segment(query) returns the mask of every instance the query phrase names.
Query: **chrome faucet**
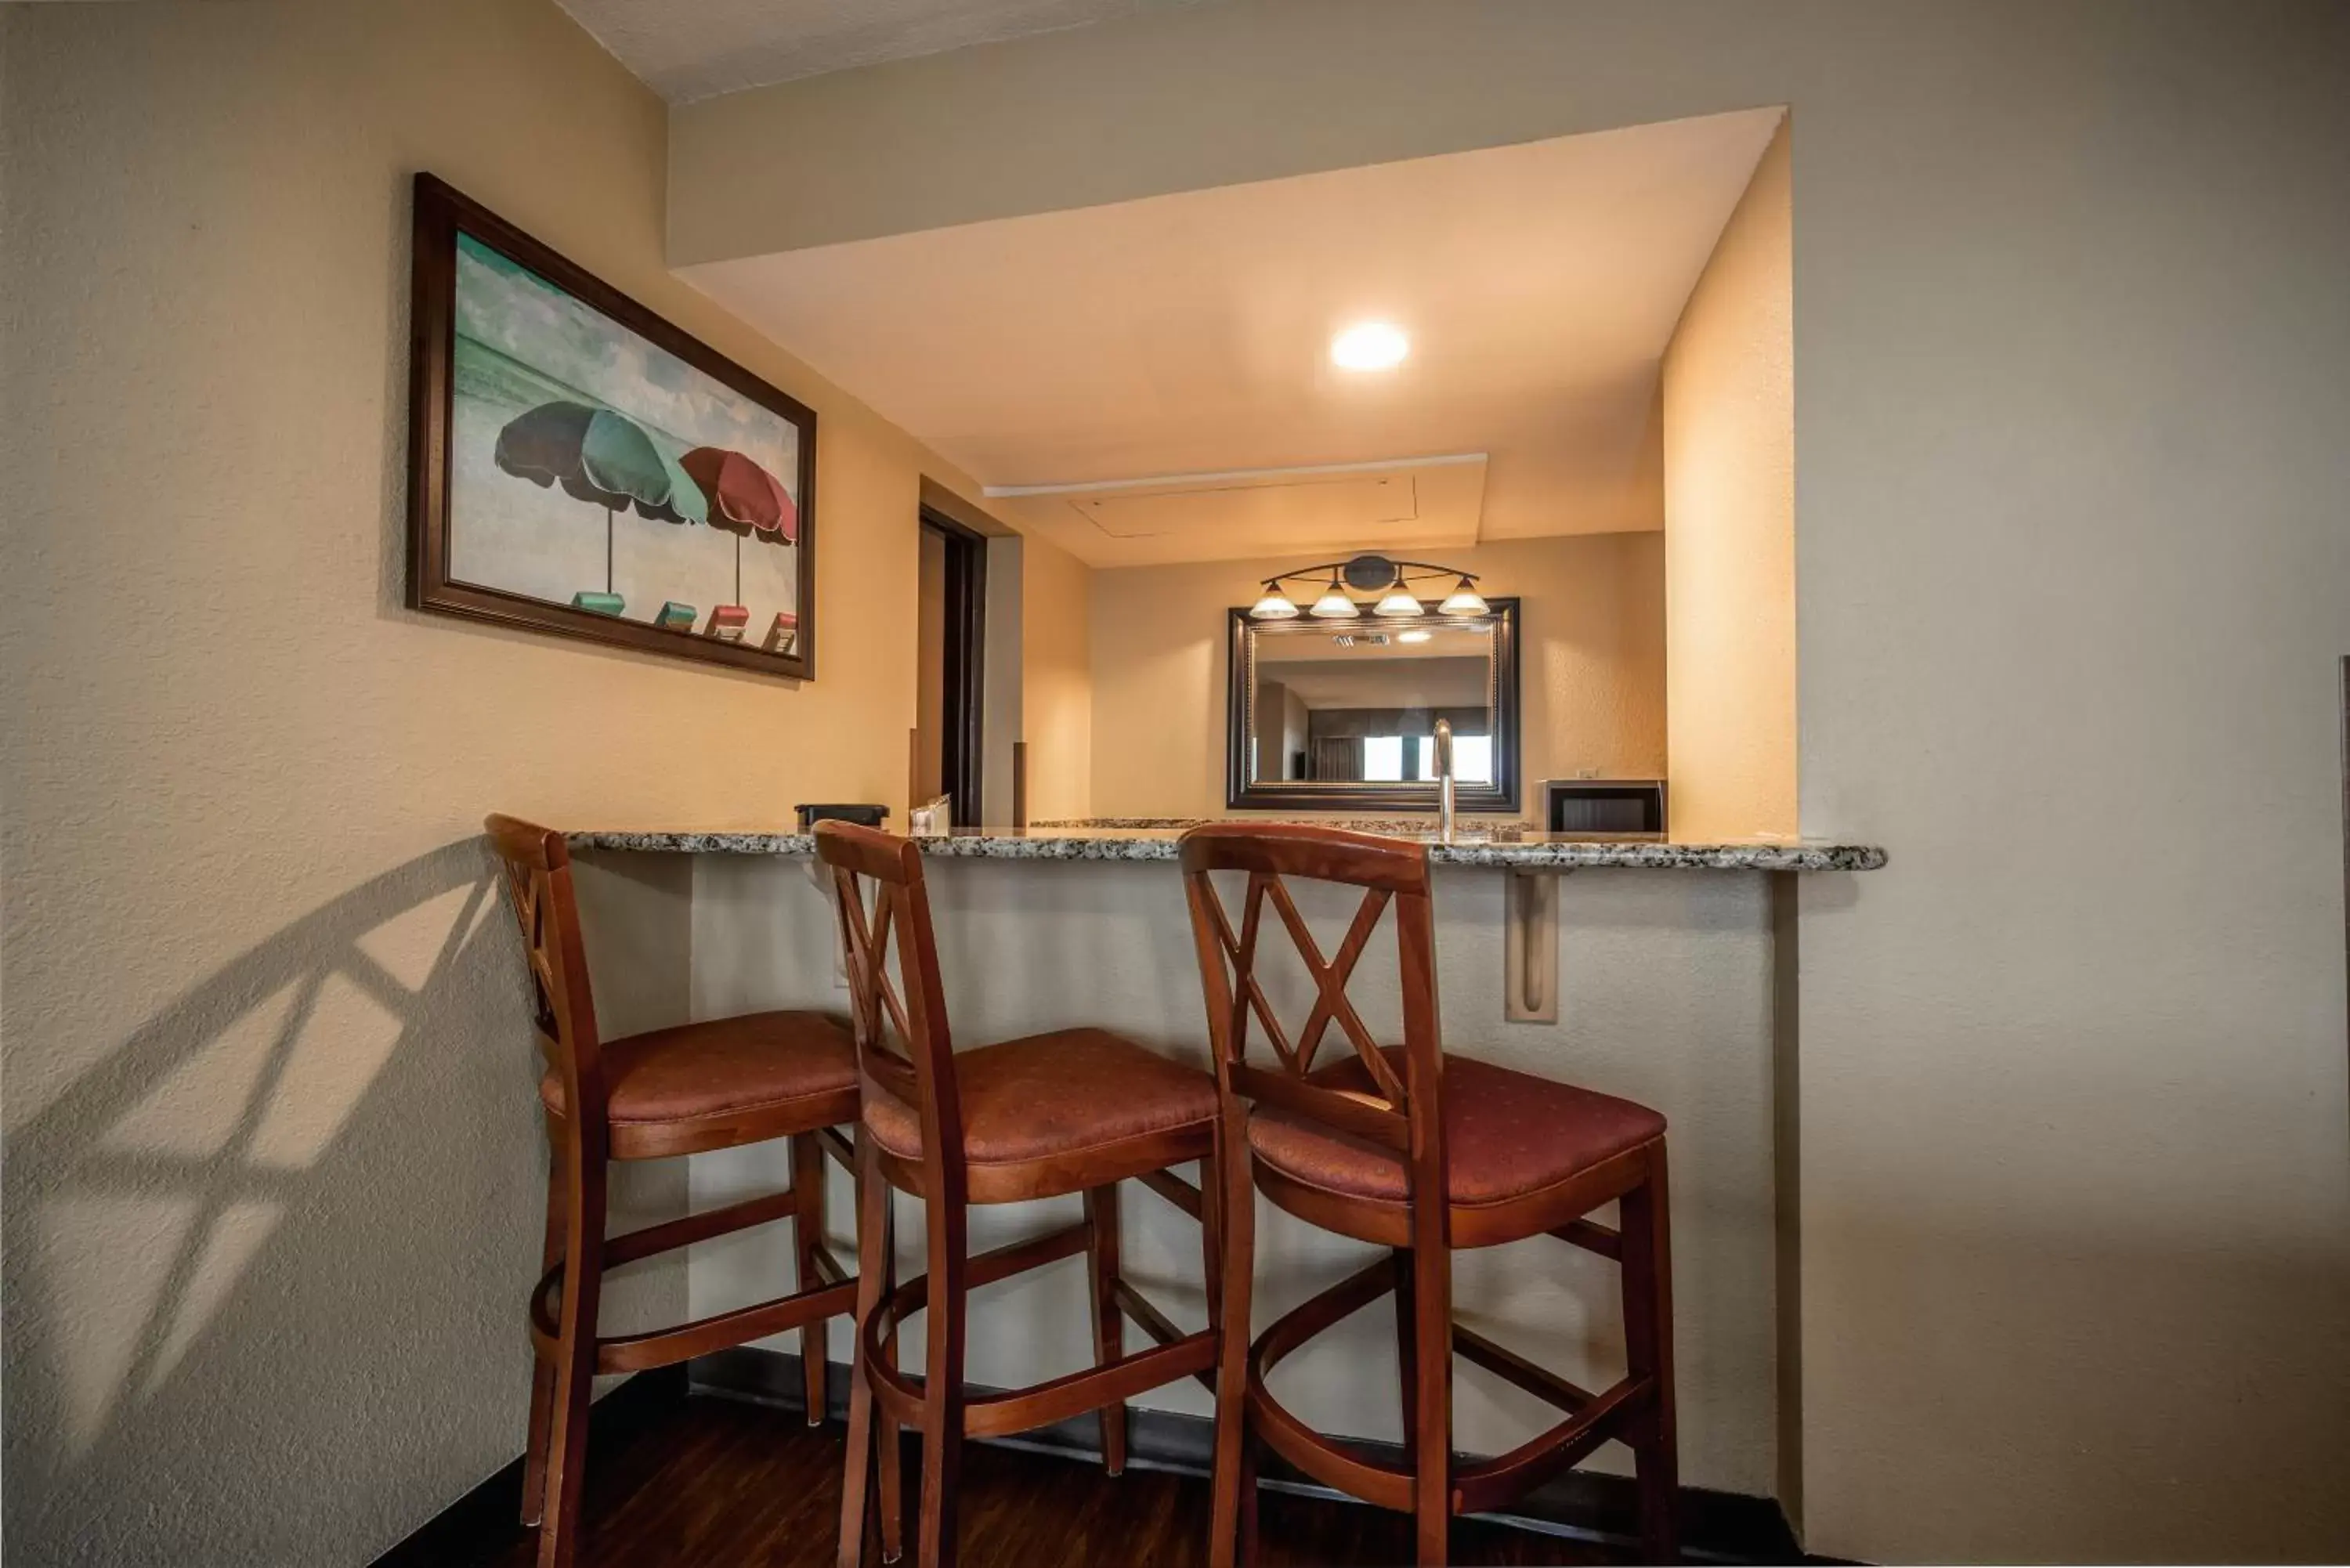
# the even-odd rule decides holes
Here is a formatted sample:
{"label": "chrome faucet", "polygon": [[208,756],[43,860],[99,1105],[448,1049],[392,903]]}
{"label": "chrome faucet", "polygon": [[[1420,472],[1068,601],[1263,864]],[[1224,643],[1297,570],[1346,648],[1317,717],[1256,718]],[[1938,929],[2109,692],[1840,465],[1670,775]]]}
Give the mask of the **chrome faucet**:
{"label": "chrome faucet", "polygon": [[1439,718],[1434,724],[1434,763],[1439,779],[1440,837],[1443,843],[1452,843],[1455,828],[1456,797],[1453,754],[1453,733],[1449,720]]}

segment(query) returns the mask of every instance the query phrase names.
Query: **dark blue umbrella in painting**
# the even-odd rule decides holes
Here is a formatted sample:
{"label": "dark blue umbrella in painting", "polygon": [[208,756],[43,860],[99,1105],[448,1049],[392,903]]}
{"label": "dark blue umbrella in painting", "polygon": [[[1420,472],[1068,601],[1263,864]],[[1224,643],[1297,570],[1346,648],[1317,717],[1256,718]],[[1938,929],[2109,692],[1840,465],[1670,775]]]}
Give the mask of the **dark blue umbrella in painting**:
{"label": "dark blue umbrella in painting", "polygon": [[617,616],[623,607],[613,590],[613,528],[618,511],[630,507],[648,519],[681,524],[707,521],[707,501],[691,477],[664,454],[639,424],[615,410],[570,401],[554,401],[531,409],[505,425],[497,438],[494,457],[498,468],[543,486],[558,483],[573,497],[605,508],[608,517],[607,586],[601,596],[584,592],[575,597],[574,605]]}

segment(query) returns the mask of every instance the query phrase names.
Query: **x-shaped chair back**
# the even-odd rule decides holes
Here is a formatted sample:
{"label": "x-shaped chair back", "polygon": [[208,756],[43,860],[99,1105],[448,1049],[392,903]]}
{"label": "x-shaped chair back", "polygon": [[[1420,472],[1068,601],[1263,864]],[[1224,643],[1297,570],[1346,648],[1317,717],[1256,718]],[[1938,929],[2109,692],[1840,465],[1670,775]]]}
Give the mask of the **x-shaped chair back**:
{"label": "x-shaped chair back", "polygon": [[564,1077],[568,1105],[583,1107],[580,1125],[601,1127],[605,1105],[599,1059],[600,1048],[567,850],[561,833],[504,815],[492,815],[484,825],[505,874],[511,903],[521,930],[533,992],[533,1011],[538,1046],[547,1064]]}
{"label": "x-shaped chair back", "polygon": [[[868,1092],[876,1087],[918,1110],[926,1160],[960,1169],[963,1152],[950,1031],[920,854],[912,842],[853,824],[827,820],[816,825],[816,854],[829,873],[848,976],[858,1060]],[[890,974],[892,948],[902,989]]]}
{"label": "x-shaped chair back", "polygon": [[[1181,858],[1221,1087],[1395,1148],[1406,1156],[1415,1190],[1444,1190],[1440,1107],[1441,1057],[1427,853],[1421,845],[1314,826],[1218,824],[1194,828],[1182,839]],[[1404,1069],[1401,1074],[1361,1020],[1347,989],[1383,914],[1393,909],[1401,989]],[[1294,1041],[1284,1030],[1257,975],[1268,904],[1315,985],[1316,1000]],[[1286,885],[1293,878],[1358,888],[1365,894],[1334,956],[1323,955]],[[1320,1047],[1334,1023],[1349,1044],[1377,1093],[1341,1089],[1311,1081]],[[1218,871],[1243,873],[1246,880],[1237,930],[1211,877]],[[1248,1060],[1252,1023],[1262,1025],[1275,1060],[1270,1071]]]}

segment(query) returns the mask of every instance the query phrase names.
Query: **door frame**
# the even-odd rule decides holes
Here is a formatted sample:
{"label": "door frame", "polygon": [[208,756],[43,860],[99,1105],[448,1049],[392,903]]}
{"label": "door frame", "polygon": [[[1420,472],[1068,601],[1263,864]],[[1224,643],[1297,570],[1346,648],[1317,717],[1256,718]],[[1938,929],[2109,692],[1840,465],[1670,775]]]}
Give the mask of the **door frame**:
{"label": "door frame", "polygon": [[953,826],[968,828],[983,825],[983,680],[987,537],[927,505],[920,507],[920,526],[941,536],[945,545],[944,641],[945,659],[941,745],[942,784],[951,796]]}

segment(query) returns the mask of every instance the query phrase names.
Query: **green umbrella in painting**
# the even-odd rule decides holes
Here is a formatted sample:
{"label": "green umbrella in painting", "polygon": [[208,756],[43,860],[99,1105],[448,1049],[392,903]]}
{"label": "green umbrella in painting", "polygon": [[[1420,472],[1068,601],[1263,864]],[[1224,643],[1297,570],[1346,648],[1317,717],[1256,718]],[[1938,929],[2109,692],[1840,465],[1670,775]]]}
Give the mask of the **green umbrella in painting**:
{"label": "green umbrella in painting", "polygon": [[494,460],[500,469],[545,487],[558,483],[570,496],[605,508],[608,515],[607,587],[598,607],[617,615],[620,605],[613,594],[613,529],[618,511],[633,506],[642,517],[678,524],[707,521],[707,502],[698,485],[675,462],[662,453],[650,434],[635,421],[614,410],[570,401],[554,401],[531,409],[503,427],[495,444]]}

